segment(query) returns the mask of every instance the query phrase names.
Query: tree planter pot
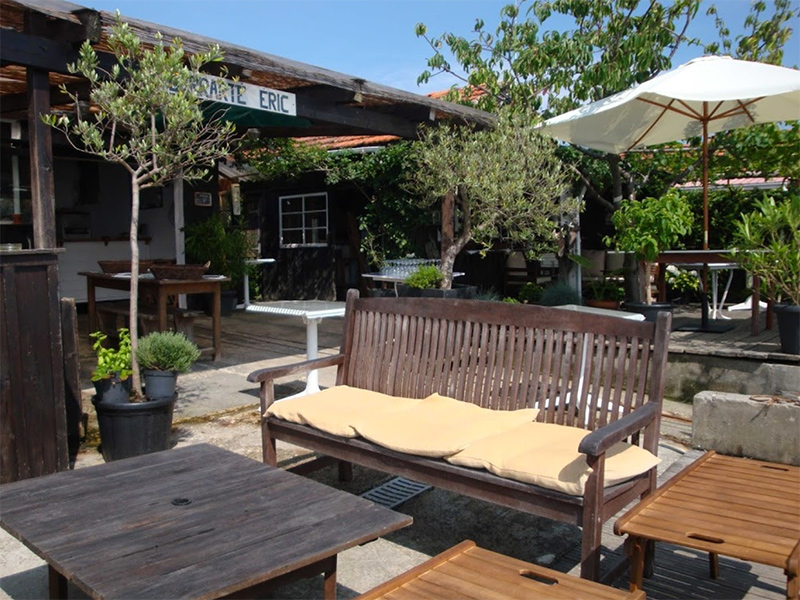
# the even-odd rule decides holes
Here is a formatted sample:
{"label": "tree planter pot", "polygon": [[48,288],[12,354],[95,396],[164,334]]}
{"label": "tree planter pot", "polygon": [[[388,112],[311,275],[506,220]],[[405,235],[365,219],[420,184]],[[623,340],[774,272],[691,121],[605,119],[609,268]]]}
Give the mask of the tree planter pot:
{"label": "tree planter pot", "polygon": [[800,354],[800,306],[789,304],[778,304],[774,306],[775,315],[777,319],[781,349],[782,353],[793,354]]}
{"label": "tree planter pot", "polygon": [[166,398],[172,398],[176,392],[176,384],[178,373],[175,371],[167,371],[151,370],[143,370],[142,374],[144,379],[144,391],[148,400],[156,400]]}
{"label": "tree planter pot", "polygon": [[169,449],[174,405],[177,399],[177,395],[170,398],[143,402],[119,404],[110,404],[92,399],[97,413],[103,459],[107,462]]}
{"label": "tree planter pot", "polygon": [[452,289],[443,289],[425,288],[423,289],[410,287],[404,284],[398,283],[396,287],[398,297],[416,297],[441,298],[474,299],[477,294],[477,286],[464,285],[454,284]]}
{"label": "tree planter pot", "polygon": [[614,300],[585,299],[585,305],[590,307],[606,309],[613,310],[618,310],[620,306],[620,301]]}
{"label": "tree planter pot", "polygon": [[92,381],[95,387],[98,400],[108,404],[129,403],[132,386],[132,377],[128,377],[122,381],[118,376]]}
{"label": "tree planter pot", "polygon": [[627,302],[625,305],[625,310],[629,312],[639,313],[644,315],[646,321],[652,322],[656,322],[657,313],[663,311],[672,313],[674,307],[669,303],[655,303],[649,304],[645,303]]}

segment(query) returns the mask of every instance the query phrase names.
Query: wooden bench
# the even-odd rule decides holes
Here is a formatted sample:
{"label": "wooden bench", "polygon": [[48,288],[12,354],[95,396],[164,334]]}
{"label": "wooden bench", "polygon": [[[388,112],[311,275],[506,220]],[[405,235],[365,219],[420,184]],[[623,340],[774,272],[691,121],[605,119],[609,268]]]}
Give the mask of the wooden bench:
{"label": "wooden bench", "polygon": [[[278,439],[313,450],[325,456],[409,478],[511,508],[583,527],[581,573],[584,578],[599,580],[602,525],[627,504],[656,489],[656,468],[618,485],[603,487],[606,452],[613,444],[626,439],[657,455],[671,315],[661,312],[655,324],[537,306],[466,300],[387,298],[360,298],[357,290],[348,291],[342,351],[333,356],[252,372],[247,381],[261,383],[263,461],[277,464],[276,443]],[[578,447],[592,469],[581,497],[498,476],[483,470],[455,466],[446,461],[396,452],[358,438],[345,438],[265,415],[274,401],[274,380],[333,365],[338,367],[336,383],[396,396],[422,398],[437,393],[492,409],[539,408],[538,421],[591,430]]]}
{"label": "wooden bench", "polygon": [[[96,304],[96,312],[100,329],[111,337],[116,337],[119,328],[128,326],[130,316],[129,305],[127,301],[119,302],[105,302]],[[203,315],[202,311],[183,309],[171,306],[168,310],[168,316],[172,323],[172,330],[182,333],[190,340],[194,341],[193,328],[195,318]],[[158,330],[158,312],[155,306],[144,305],[139,307],[139,335],[145,335]]]}

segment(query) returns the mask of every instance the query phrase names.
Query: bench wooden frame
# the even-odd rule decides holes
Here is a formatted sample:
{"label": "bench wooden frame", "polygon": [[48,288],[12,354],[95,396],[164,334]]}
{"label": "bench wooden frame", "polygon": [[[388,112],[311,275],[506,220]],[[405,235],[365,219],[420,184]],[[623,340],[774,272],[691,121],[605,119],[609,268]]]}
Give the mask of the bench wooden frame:
{"label": "bench wooden frame", "polygon": [[[536,306],[464,300],[391,298],[360,298],[357,290],[348,291],[343,344],[339,354],[292,365],[259,370],[248,375],[248,381],[261,383],[263,462],[277,465],[276,440],[280,439],[330,457],[409,478],[486,501],[582,527],[581,577],[599,581],[602,525],[626,505],[656,489],[656,468],[636,478],[612,487],[602,487],[606,451],[615,443],[627,439],[657,455],[671,315],[661,312],[655,324]],[[586,428],[592,431],[578,446],[593,471],[580,497],[497,476],[486,471],[455,466],[444,461],[395,452],[358,438],[341,438],[306,426],[263,416],[274,401],[275,379],[337,365],[337,383],[393,395],[422,398],[435,392],[497,410],[540,407],[539,421]],[[577,402],[555,402],[555,398],[577,398]],[[592,398],[602,398],[595,410]]]}

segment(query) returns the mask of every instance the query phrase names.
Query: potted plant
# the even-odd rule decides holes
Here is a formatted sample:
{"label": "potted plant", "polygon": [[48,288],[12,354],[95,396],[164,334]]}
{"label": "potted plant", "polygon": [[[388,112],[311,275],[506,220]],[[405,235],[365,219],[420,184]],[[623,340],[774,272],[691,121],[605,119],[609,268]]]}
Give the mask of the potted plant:
{"label": "potted plant", "polygon": [[782,352],[800,355],[800,195],[795,194],[777,203],[774,198],[765,196],[755,204],[756,210],[748,215],[743,214],[735,226],[733,258],[747,271],[760,278],[769,298],[780,301],[775,306]]}
{"label": "potted plant", "polygon": [[118,332],[119,340],[118,348],[106,347],[108,336],[100,330],[89,335],[95,340],[92,347],[96,354],[97,363],[91,377],[96,390],[96,397],[98,402],[113,403],[128,403],[132,388],[132,371],[131,338],[127,328],[120,328]]}
{"label": "potted plant", "polygon": [[630,254],[626,256],[626,310],[643,313],[648,320],[654,320],[658,311],[672,311],[671,303],[652,303],[649,290],[651,266],[660,253],[676,245],[682,237],[691,233],[693,218],[689,202],[674,189],[660,198],[650,197],[640,200],[623,200],[619,208],[611,217],[616,233],[603,239],[605,244]]}
{"label": "potted plant", "polygon": [[397,284],[397,295],[401,297],[425,297],[448,298],[474,299],[477,292],[476,286],[454,284],[449,290],[441,287],[444,277],[440,269],[435,265],[421,265],[402,282]]}
{"label": "potted plant", "polygon": [[136,354],[136,359],[143,374],[145,394],[148,400],[174,397],[175,393],[178,374],[187,372],[193,363],[199,358],[200,354],[198,347],[183,334],[177,332],[167,331],[165,332],[154,332],[140,339]]}
{"label": "potted plant", "polygon": [[223,283],[222,304],[221,314],[225,316],[232,314],[237,302],[238,290],[242,289],[245,274],[249,266],[245,261],[256,256],[256,247],[241,219],[231,219],[220,212],[207,219],[185,227],[185,247],[187,255],[194,263],[210,263],[210,272],[228,277],[230,281]]}
{"label": "potted plant", "polygon": [[[128,329],[119,329],[119,349],[105,348],[107,336],[100,332],[91,335],[96,339],[94,347],[98,357],[98,363],[92,377],[98,392],[93,401],[97,414],[102,456],[107,462],[168,449],[170,445],[173,411],[177,396],[173,390],[169,396],[163,396],[158,392],[152,393],[158,386],[146,380],[147,397],[143,399],[131,393],[132,352],[130,335]],[[191,348],[182,341],[161,343],[147,340],[152,336],[159,338],[165,336],[186,338],[181,334],[170,334],[158,333],[141,338],[135,353],[138,365],[144,365],[142,358],[142,344],[144,344],[144,355],[157,358],[160,365],[179,371],[187,369],[199,354],[195,345],[187,341]],[[100,390],[107,384],[112,391]],[[116,378],[123,383],[117,384],[113,383]],[[117,396],[108,396],[116,392]]]}
{"label": "potted plant", "polygon": [[624,288],[619,282],[609,279],[604,278],[588,282],[584,288],[585,305],[594,307],[608,309],[618,309],[625,295]]}

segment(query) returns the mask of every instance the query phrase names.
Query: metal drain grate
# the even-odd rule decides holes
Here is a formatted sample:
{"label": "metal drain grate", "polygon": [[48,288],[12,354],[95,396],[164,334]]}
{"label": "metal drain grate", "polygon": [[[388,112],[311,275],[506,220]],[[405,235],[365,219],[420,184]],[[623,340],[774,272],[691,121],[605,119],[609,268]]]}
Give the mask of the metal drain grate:
{"label": "metal drain grate", "polygon": [[375,503],[391,509],[399,505],[431,488],[431,486],[400,477],[396,477],[379,486],[364,493],[360,496]]}

